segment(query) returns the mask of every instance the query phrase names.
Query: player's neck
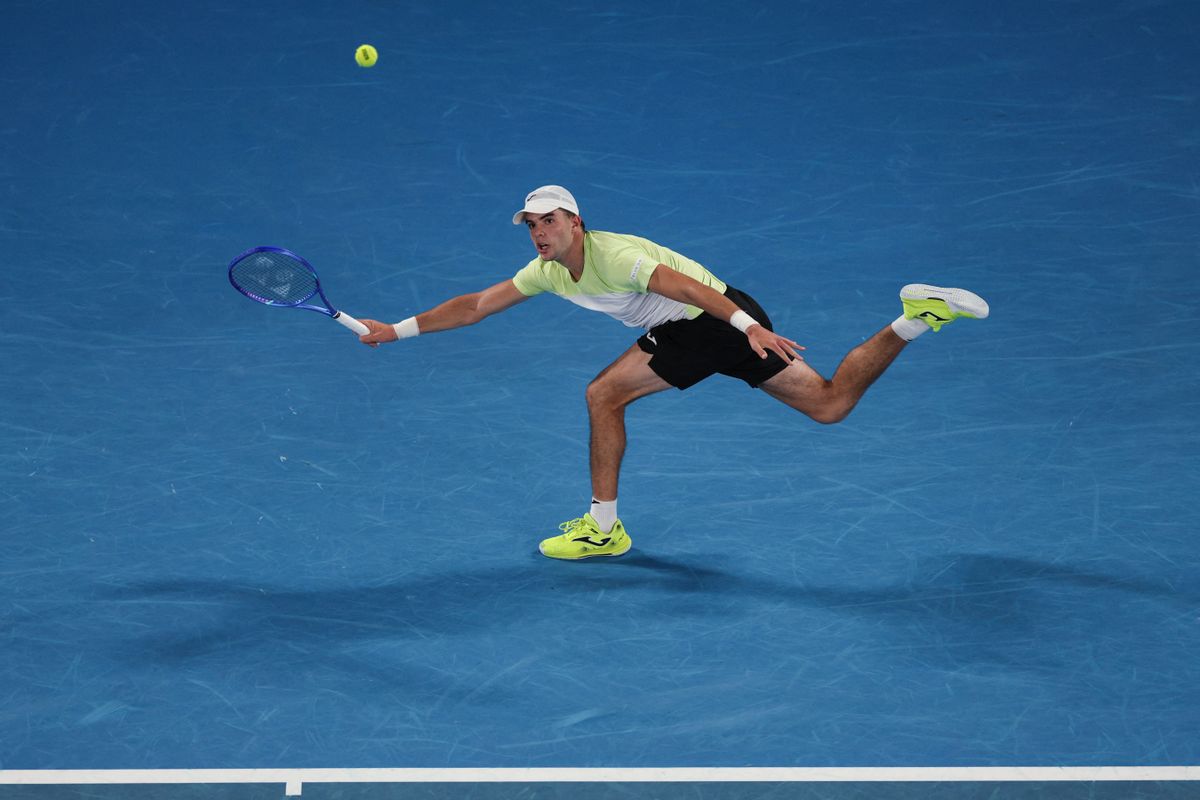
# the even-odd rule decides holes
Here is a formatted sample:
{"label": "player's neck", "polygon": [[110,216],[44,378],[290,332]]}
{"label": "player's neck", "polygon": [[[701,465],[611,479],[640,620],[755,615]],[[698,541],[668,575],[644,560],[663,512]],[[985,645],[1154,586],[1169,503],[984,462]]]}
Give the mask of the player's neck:
{"label": "player's neck", "polygon": [[577,282],[581,279],[584,271],[585,260],[584,235],[581,233],[574,238],[567,254],[558,261],[567,268],[573,280]]}

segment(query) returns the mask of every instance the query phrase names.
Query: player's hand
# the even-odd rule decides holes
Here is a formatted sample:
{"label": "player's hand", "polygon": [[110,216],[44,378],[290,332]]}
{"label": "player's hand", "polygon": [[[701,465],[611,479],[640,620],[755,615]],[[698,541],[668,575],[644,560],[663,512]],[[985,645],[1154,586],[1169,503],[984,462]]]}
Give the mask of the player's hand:
{"label": "player's hand", "polygon": [[764,359],[768,357],[768,351],[775,353],[789,363],[794,360],[803,360],[798,351],[806,349],[794,341],[779,335],[767,329],[760,324],[756,324],[747,329],[746,334],[750,344],[759,357]]}
{"label": "player's hand", "polygon": [[382,343],[396,341],[398,337],[393,325],[369,319],[361,319],[360,321],[369,328],[369,332],[358,337],[362,343],[372,347],[377,347]]}

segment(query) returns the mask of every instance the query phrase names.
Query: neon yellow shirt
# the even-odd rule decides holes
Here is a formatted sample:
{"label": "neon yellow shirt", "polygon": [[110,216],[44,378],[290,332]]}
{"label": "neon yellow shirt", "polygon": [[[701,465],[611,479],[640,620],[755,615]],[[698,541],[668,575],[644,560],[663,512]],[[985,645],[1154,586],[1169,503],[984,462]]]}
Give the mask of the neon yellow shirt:
{"label": "neon yellow shirt", "polygon": [[567,268],[558,262],[534,259],[511,279],[518,290],[528,297],[548,291],[582,307],[608,314],[628,326],[648,329],[666,322],[697,317],[703,310],[649,291],[648,284],[655,269],[661,263],[723,293],[727,285],[697,262],[646,239],[631,235],[588,230],[584,235],[584,268],[580,282],[573,281]]}

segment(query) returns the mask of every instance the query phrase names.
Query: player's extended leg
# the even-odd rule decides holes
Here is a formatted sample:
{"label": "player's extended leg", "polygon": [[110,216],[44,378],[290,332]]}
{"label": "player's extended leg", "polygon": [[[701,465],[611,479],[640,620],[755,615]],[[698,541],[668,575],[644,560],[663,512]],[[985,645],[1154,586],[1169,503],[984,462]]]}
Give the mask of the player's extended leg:
{"label": "player's extended leg", "polygon": [[[651,356],[635,344],[594,379],[588,387],[586,394],[590,425],[590,459],[593,499],[602,502],[616,501],[620,467],[626,446],[625,407],[637,399],[672,387],[648,367]],[[571,560],[598,556],[618,556],[628,551],[631,542],[620,520],[616,519],[610,528],[604,528],[589,513],[561,525],[562,534],[542,541],[538,549],[548,557]]]}
{"label": "player's extended leg", "polygon": [[905,313],[894,322],[848,353],[830,380],[826,380],[804,362],[797,361],[758,386],[770,395],[822,423],[836,423],[845,418],[872,384],[889,366],[912,339],[930,330],[937,331],[959,318],[985,319],[989,314],[989,306],[981,297],[964,289],[939,287],[922,284],[909,284],[899,292]]}

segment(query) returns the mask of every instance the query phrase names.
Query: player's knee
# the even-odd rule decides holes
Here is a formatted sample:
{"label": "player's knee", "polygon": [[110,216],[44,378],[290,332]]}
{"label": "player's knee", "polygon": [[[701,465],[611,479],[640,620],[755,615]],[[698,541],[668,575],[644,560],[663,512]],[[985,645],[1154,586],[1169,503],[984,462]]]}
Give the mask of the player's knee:
{"label": "player's knee", "polygon": [[585,393],[586,401],[589,408],[595,410],[616,409],[621,408],[628,404],[629,400],[620,388],[615,386],[602,374],[589,383]]}
{"label": "player's knee", "polygon": [[847,418],[853,409],[853,404],[836,403],[827,403],[811,410],[808,414],[813,420],[821,424],[830,425],[838,423]]}
{"label": "player's knee", "polygon": [[589,408],[597,408],[608,405],[612,403],[613,393],[604,378],[600,376],[590,382],[585,392],[586,401]]}

